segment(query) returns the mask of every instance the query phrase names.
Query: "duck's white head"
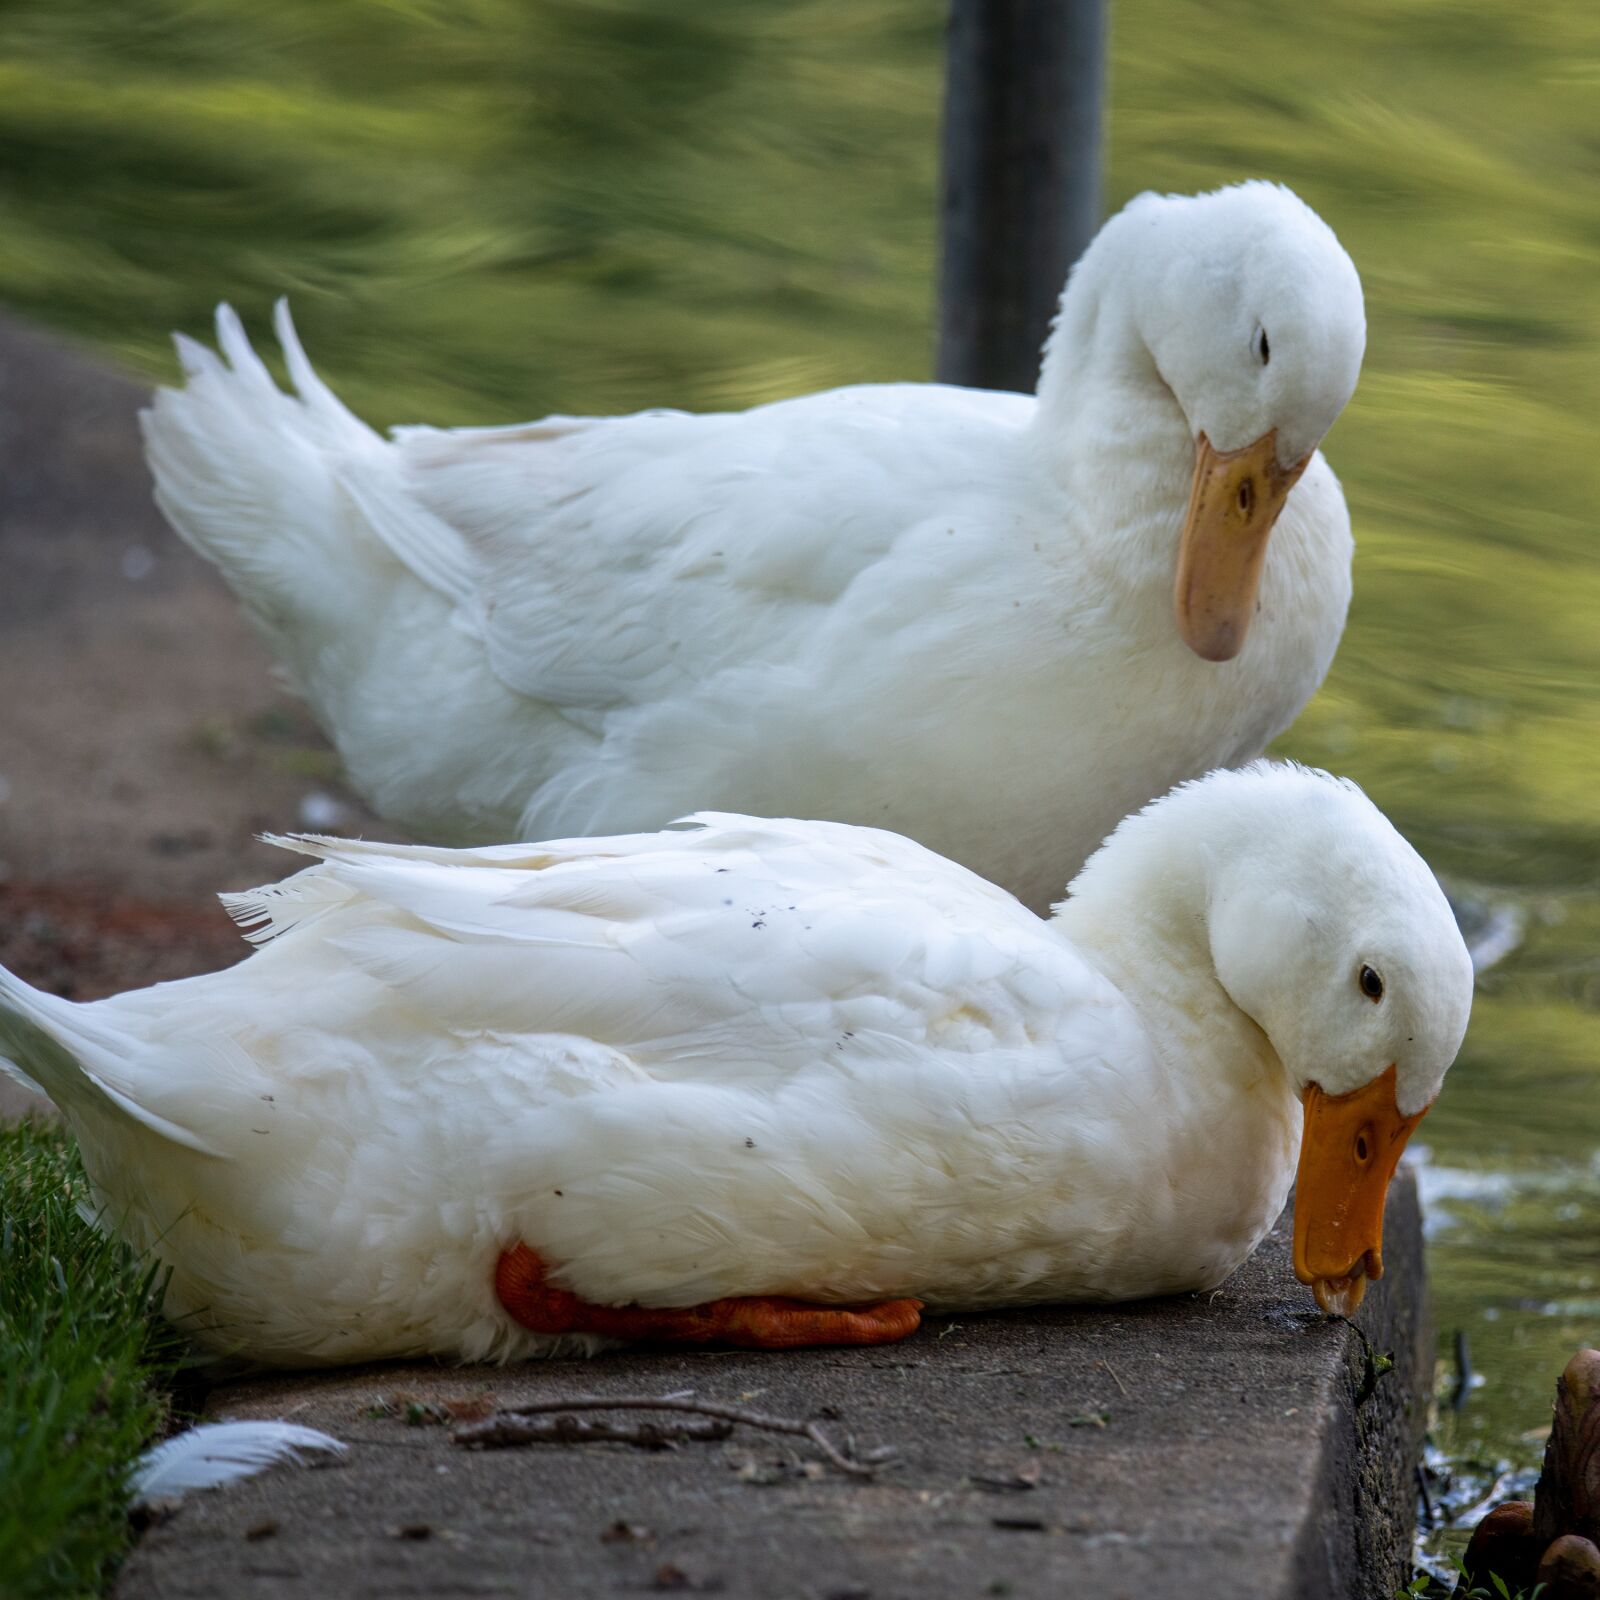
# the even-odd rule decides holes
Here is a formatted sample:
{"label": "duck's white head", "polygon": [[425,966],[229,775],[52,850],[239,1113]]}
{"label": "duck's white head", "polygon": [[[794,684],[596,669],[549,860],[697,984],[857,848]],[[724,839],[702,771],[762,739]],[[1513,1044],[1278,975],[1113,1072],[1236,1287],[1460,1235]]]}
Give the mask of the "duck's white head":
{"label": "duck's white head", "polygon": [[1326,1310],[1352,1311],[1382,1267],[1382,1218],[1388,1185],[1410,1134],[1434,1101],[1465,1033],[1474,988],[1471,961],[1449,905],[1427,864],[1353,783],[1297,766],[1262,761],[1182,786],[1123,824],[1074,882],[1072,895],[1130,893],[1137,878],[1177,885],[1171,912],[1201,919],[1215,977],[1229,1000],[1265,1033],[1305,1111],[1295,1213],[1294,1268]]}
{"label": "duck's white head", "polygon": [[1355,389],[1365,345],[1364,301],[1357,270],[1329,227],[1289,189],[1257,180],[1199,196],[1141,194],[1105,225],[1070,280],[1046,365],[1079,323],[1068,313],[1079,278],[1094,296],[1094,320],[1134,336],[1127,349],[1135,377],[1163,386],[1185,421],[1196,454],[1178,559],[1174,601],[1179,632],[1205,660],[1227,661],[1242,648],[1252,615],[1269,536],[1290,491]]}

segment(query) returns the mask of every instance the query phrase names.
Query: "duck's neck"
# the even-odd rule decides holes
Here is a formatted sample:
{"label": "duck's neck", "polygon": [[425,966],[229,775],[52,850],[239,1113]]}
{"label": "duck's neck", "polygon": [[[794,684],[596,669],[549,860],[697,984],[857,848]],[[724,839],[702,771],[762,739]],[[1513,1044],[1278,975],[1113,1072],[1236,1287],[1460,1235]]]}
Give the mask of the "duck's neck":
{"label": "duck's neck", "polygon": [[1210,936],[1211,869],[1209,852],[1147,814],[1125,822],[1114,843],[1090,860],[1051,923],[1109,979],[1134,1007],[1167,1071],[1173,1095],[1189,1107],[1209,1107],[1224,1115],[1237,1096],[1262,1102],[1271,1119],[1294,1117],[1296,1107],[1285,1069],[1264,1032],[1232,999],[1217,975]]}
{"label": "duck's neck", "polygon": [[1094,509],[1092,549],[1117,568],[1124,587],[1141,570],[1162,587],[1170,585],[1177,532],[1186,506],[1195,458],[1191,427],[1150,352],[1134,316],[1135,290],[1120,250],[1105,248],[1118,242],[1103,233],[1072,272],[1045,350],[1030,441],[1039,470],[1072,505]]}
{"label": "duck's neck", "polygon": [[1118,989],[1135,1010],[1159,1064],[1156,1079],[1137,1105],[1137,1132],[1118,1144],[1138,1191],[1137,1224],[1127,1249],[1140,1251],[1149,1283],[1170,1290],[1214,1287],[1250,1254],[1282,1210],[1292,1179],[1302,1120],[1285,1069],[1264,1033],[1232,1000],[1216,974],[1208,925],[1208,874],[1203,852],[1159,848],[1160,840],[1144,840],[1146,850],[1103,850],[1076,880],[1073,895],[1056,913],[1055,925]]}

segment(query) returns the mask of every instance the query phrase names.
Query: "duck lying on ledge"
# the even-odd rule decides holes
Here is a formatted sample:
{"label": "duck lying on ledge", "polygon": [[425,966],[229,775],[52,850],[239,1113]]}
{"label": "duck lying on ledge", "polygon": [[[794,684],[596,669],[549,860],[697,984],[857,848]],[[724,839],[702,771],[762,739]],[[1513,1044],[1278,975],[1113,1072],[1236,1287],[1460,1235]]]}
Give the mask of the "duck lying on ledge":
{"label": "duck lying on ledge", "polygon": [[231,902],[261,948],[235,969],[77,1005],[0,976],[0,1056],[54,1099],[77,1133],[105,1224],[171,1265],[168,1313],[208,1344],[282,1365],[430,1354],[507,1359],[642,1338],[778,1346],[896,1340],[917,1327],[919,1309],[1113,1301],[1215,1287],[1246,1259],[1280,1212],[1299,1161],[1294,1266],[1326,1308],[1351,1309],[1382,1268],[1383,1197],[1405,1141],[1436,1095],[1468,1021],[1471,965],[1447,904],[1425,864],[1354,785],[1305,769],[1261,763],[1184,786],[1121,824],[1048,922],[962,868],[898,836],[844,825],[707,815],[674,832],[460,851],[312,838],[283,841],[321,863]]}
{"label": "duck lying on ledge", "polygon": [[1352,542],[1343,494],[1317,447],[1355,388],[1366,334],[1357,272],[1329,228],[1287,189],[1254,182],[1201,197],[1142,195],[1105,225],[1067,284],[1036,397],[909,383],[843,388],[729,414],[551,418],[516,427],[374,433],[314,373],[281,306],[277,326],[296,393],[282,392],[225,306],[216,325],[223,358],[181,338],[187,385],[159,393],[143,422],[159,501],[177,531],[228,577],[375,810],[431,842],[469,843],[652,830],[703,807],[889,827],[963,863],[1042,911],[1119,818],[1184,779],[1254,758],[1290,723],[1329,669],[1349,603]]}

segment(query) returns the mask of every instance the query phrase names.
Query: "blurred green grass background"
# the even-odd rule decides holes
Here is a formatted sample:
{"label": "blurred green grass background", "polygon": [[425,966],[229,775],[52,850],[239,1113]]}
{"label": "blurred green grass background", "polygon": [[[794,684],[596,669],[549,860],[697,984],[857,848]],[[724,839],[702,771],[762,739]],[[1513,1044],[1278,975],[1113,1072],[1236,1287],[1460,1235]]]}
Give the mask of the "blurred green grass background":
{"label": "blurred green grass background", "polygon": [[[309,351],[328,380],[370,421],[499,422],[561,411],[736,407],[832,384],[929,375],[943,8],[931,0],[451,0],[8,0],[0,9],[0,303],[73,334],[153,379],[173,376],[167,331],[204,332],[214,301],[227,296],[261,332],[271,299],[289,293]],[[1554,1183],[1512,1203],[1465,1205],[1434,1251],[1442,1325],[1471,1325],[1489,1388],[1452,1427],[1459,1450],[1516,1456],[1574,1342],[1600,1343],[1600,566],[1595,557],[1600,437],[1600,9],[1590,0],[1330,0],[1317,7],[1250,0],[1117,0],[1112,12],[1107,208],[1144,188],[1193,190],[1256,175],[1288,182],[1331,222],[1363,272],[1371,333],[1361,388],[1326,446],[1350,496],[1359,542],[1355,611],[1331,680],[1284,743],[1288,753],[1356,775],[1443,871],[1518,906],[1530,929],[1522,949],[1485,981],[1465,1055],[1425,1133],[1446,1163]]]}

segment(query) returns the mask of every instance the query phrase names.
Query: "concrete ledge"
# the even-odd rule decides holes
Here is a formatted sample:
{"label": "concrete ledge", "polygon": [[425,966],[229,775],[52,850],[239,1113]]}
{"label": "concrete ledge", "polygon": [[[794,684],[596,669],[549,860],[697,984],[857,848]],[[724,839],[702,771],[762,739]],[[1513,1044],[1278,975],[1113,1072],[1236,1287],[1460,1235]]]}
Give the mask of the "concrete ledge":
{"label": "concrete ledge", "polygon": [[[1107,1309],[939,1319],[906,1345],[862,1352],[635,1354],[506,1368],[385,1367],[242,1383],[212,1393],[209,1415],[288,1418],[327,1429],[352,1443],[346,1462],[321,1470],[286,1470],[193,1500],[140,1543],[114,1593],[119,1598],[505,1594],[570,1597],[663,1587],[799,1600],[887,1600],[893,1596],[1310,1597],[1390,1596],[1400,1581],[1411,1535],[1412,1481],[1426,1376],[1420,1219],[1413,1182],[1403,1171],[1390,1197],[1385,1248],[1391,1267],[1356,1319],[1378,1352],[1394,1352],[1394,1370],[1377,1374],[1355,1329],[1323,1319],[1290,1274],[1288,1214],[1253,1260],[1217,1294]],[[443,1428],[369,1416],[373,1403],[396,1392],[428,1401],[685,1390],[796,1417],[828,1416],[863,1447],[897,1445],[901,1463],[871,1483],[795,1469],[809,1449],[754,1433],[656,1455],[613,1443],[475,1453],[452,1447]],[[645,1536],[605,1537],[621,1521]]]}

